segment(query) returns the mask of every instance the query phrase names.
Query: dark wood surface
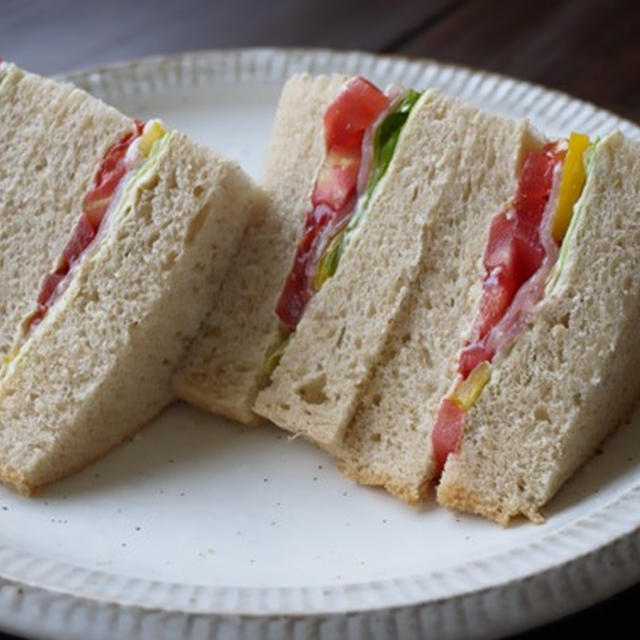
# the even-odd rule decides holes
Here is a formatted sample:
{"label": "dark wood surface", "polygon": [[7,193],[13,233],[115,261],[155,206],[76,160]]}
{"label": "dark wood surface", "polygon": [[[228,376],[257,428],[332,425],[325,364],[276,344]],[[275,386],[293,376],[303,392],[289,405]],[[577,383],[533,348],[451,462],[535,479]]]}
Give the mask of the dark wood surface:
{"label": "dark wood surface", "polygon": [[[640,0],[421,0],[241,0],[210,2],[203,0],[119,0],[108,2],[85,0],[0,0],[0,55],[33,71],[50,74],[101,65],[134,57],[189,50],[254,46],[297,46],[363,50],[437,59],[500,72],[571,93],[640,123]],[[518,637],[530,640],[590,631],[601,636],[611,631],[611,623],[623,623],[618,638],[636,637],[634,611],[640,595],[640,585],[581,613]],[[0,640],[10,638],[0,633]]]}

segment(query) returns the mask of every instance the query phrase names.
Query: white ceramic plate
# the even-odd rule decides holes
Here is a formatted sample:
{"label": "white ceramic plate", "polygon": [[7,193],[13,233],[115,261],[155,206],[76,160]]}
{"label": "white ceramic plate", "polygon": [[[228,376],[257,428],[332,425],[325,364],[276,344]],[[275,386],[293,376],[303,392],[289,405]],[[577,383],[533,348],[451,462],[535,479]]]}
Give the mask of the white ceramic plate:
{"label": "white ceramic plate", "polygon": [[[588,605],[640,579],[640,415],[605,444],[604,453],[587,465],[553,503],[545,525],[520,524],[504,530],[488,522],[435,508],[411,509],[378,490],[359,487],[340,476],[328,458],[301,440],[290,441],[274,428],[250,430],[177,404],[159,417],[135,439],[83,473],[57,485],[36,499],[26,500],[0,487],[0,628],[41,638],[274,638],[418,638],[493,637],[530,627]],[[488,109],[511,115],[527,115],[551,134],[567,134],[572,128],[599,135],[616,128],[640,140],[640,129],[608,113],[564,95],[507,78],[432,62],[323,51],[242,50],[188,54],[140,61],[72,76],[74,82],[140,119],[157,116],[238,160],[257,177],[279,91],[285,79],[294,71],[362,73],[381,84],[398,82],[418,88],[436,86]]]}

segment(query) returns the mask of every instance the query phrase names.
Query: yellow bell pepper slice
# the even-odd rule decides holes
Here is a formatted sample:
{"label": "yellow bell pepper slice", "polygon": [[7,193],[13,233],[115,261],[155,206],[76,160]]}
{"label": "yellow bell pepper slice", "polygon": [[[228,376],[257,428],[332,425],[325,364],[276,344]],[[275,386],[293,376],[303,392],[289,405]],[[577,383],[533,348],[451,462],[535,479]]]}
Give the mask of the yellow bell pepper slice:
{"label": "yellow bell pepper slice", "polygon": [[147,122],[144,127],[142,135],[139,141],[139,150],[142,156],[147,157],[149,154],[154,143],[165,135],[166,131],[161,121],[156,119],[154,119]]}
{"label": "yellow bell pepper slice", "polygon": [[584,153],[590,143],[589,136],[573,132],[570,136],[568,143],[568,149],[564,164],[557,209],[552,224],[551,233],[554,240],[557,244],[561,244],[571,220],[574,205],[580,196],[585,182],[586,176],[584,162]]}
{"label": "yellow bell pepper slice", "polygon": [[10,364],[17,357],[19,349],[15,346],[10,352],[2,356],[2,360],[4,364]]}
{"label": "yellow bell pepper slice", "polygon": [[489,363],[485,361],[478,364],[469,374],[466,379],[459,382],[457,384],[449,396],[450,399],[464,409],[469,410],[473,405],[479,396],[482,390],[489,380],[491,375],[491,367]]}

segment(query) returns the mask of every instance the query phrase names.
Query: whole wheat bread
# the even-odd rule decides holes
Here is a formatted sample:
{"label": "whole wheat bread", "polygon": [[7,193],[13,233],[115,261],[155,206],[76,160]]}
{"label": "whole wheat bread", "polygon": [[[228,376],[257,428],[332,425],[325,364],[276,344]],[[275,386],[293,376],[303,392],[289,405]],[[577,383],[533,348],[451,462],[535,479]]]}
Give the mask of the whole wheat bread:
{"label": "whole wheat bread", "polygon": [[438,489],[438,500],[443,505],[480,514],[504,524],[520,513],[535,521],[542,520],[542,508],[581,464],[591,457],[607,434],[626,418],[640,395],[640,376],[636,375],[640,354],[640,208],[640,146],[614,134],[601,141],[589,171],[583,195],[584,207],[573,235],[566,240],[571,243],[559,284],[543,299],[529,327],[503,361],[494,368],[490,382],[468,415],[459,453],[449,456]]}
{"label": "whole wheat bread", "polygon": [[[180,134],[172,132],[155,171],[136,187],[132,204],[107,221],[103,236],[83,255],[70,284],[9,363],[0,382],[0,479],[27,494],[88,464],[131,435],[174,398],[170,378],[215,300],[224,271],[259,196],[238,167],[199,147]],[[14,272],[13,260],[21,259],[26,272],[14,274],[12,312],[15,319],[33,310],[41,278],[53,268],[82,211],[82,201],[105,150],[132,128],[134,123],[85,93],[25,73],[0,88],[3,130],[0,165],[4,182],[2,228],[9,224],[23,243],[17,248],[6,242],[0,276],[5,282]],[[32,108],[55,105],[23,123],[20,114],[33,115]],[[39,246],[46,247],[46,259],[36,254]],[[7,161],[19,159],[18,170]],[[40,243],[30,237],[41,233]],[[22,135],[14,130],[26,126]]]}
{"label": "whole wheat bread", "polygon": [[133,121],[69,84],[59,83],[24,72],[13,65],[8,65],[7,74],[0,87],[0,125],[2,132],[0,139],[0,272],[3,284],[0,290],[0,356],[6,354],[14,341],[18,324],[24,315],[32,311],[43,276],[55,265],[81,213],[82,202],[101,158],[109,147],[135,128]]}
{"label": "whole wheat bread", "polygon": [[[408,307],[415,296],[424,265],[431,264],[433,243],[444,242],[434,233],[441,210],[451,207],[450,195],[468,199],[472,184],[460,185],[458,170],[467,137],[471,135],[478,112],[434,91],[427,91],[416,104],[402,132],[391,163],[372,200],[362,231],[347,250],[336,273],[310,303],[280,364],[274,373],[272,384],[257,397],[256,409],[281,427],[309,438],[340,457],[346,432],[362,399],[376,364],[392,338],[405,339]],[[441,279],[449,277],[456,264],[456,257],[432,267],[442,271]],[[483,154],[482,143],[478,143],[479,152]],[[457,205],[458,216],[465,217]],[[354,473],[357,466],[349,465]],[[366,477],[358,471],[358,478]],[[376,434],[377,425],[370,433]]]}
{"label": "whole wheat bread", "polygon": [[263,222],[247,229],[224,283],[215,308],[207,319],[199,338],[194,344],[184,365],[174,379],[174,390],[179,397],[202,408],[231,417],[246,424],[256,424],[262,421],[252,410],[257,393],[270,379],[264,368],[266,353],[280,341],[279,321],[275,314],[275,306],[289,268],[305,215],[309,207],[312,186],[325,154],[322,118],[327,105],[333,100],[344,84],[346,77],[338,75],[313,77],[301,73],[288,80],[281,95],[265,167],[263,184],[270,198]]}
{"label": "whole wheat bread", "polygon": [[[524,154],[541,144],[527,123],[507,120],[450,100],[447,113],[439,124],[450,129],[450,139],[439,137],[428,119],[415,128],[414,153],[429,148],[436,156],[443,153],[443,145],[450,145],[458,151],[448,168],[452,175],[449,186],[430,208],[424,239],[427,248],[402,310],[393,326],[369,384],[339,448],[334,451],[344,472],[361,483],[380,485],[406,501],[416,503],[424,499],[435,470],[430,437],[433,409],[446,393],[455,375],[456,362],[453,357],[466,336],[478,302],[484,270],[482,258],[488,235],[491,218],[513,198]],[[416,182],[430,171],[427,165],[415,170]],[[417,200],[415,210],[426,210],[427,204]],[[434,162],[423,154],[421,161]]]}
{"label": "whole wheat bread", "polygon": [[[425,119],[433,122],[438,135],[446,135],[438,126],[447,108],[446,101],[436,93],[428,92],[416,104],[401,134],[394,157],[369,206],[366,220],[343,256],[336,272],[310,302],[280,363],[273,374],[271,385],[259,394],[255,410],[283,428],[302,435],[329,449],[338,445],[355,409],[360,394],[380,353],[387,335],[409,292],[424,251],[423,231],[428,219],[428,207],[439,200],[454,175],[450,169],[458,152],[456,145],[440,145],[438,155],[431,149],[419,149],[414,145],[415,129],[411,123]],[[415,169],[425,156],[429,158],[421,185],[415,182]],[[423,205],[419,208],[412,206],[417,200]]]}

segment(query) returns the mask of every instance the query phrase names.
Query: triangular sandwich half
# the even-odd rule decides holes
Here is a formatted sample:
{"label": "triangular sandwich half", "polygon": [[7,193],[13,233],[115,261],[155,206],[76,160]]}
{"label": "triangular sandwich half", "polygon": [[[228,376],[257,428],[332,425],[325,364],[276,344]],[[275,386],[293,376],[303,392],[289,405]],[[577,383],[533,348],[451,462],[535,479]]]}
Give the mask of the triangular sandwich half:
{"label": "triangular sandwich half", "polygon": [[[637,373],[640,348],[640,146],[616,133],[594,142],[574,133],[560,149],[561,156],[545,212],[552,220],[539,226],[540,238],[550,248],[544,259],[552,258],[533,306],[521,300],[532,293],[523,287],[503,316],[501,328],[466,346],[462,353],[472,354],[477,346],[496,352],[490,364],[490,379],[463,416],[438,416],[434,433],[444,467],[438,487],[438,500],[443,505],[483,515],[504,524],[520,513],[534,521],[542,521],[542,508],[577,469],[595,453],[605,437],[626,419],[640,398],[640,377]],[[513,307],[526,307],[523,321],[518,320]],[[445,435],[459,421],[452,438]],[[510,334],[514,321],[521,326]],[[480,306],[476,318],[481,318],[484,310]]]}
{"label": "triangular sandwich half", "polygon": [[0,377],[0,480],[26,493],[82,468],[130,436],[174,398],[170,379],[212,305],[228,263],[245,226],[258,214],[262,197],[239,168],[156,121],[140,124],[78,89],[30,74],[4,62],[0,66],[0,279],[0,351],[4,361]]}
{"label": "triangular sandwich half", "polygon": [[206,321],[201,336],[192,348],[184,365],[174,379],[174,389],[179,397],[204,409],[230,417],[246,424],[259,424],[265,420],[252,411],[256,396],[269,382],[268,354],[279,348],[283,340],[282,324],[274,312],[302,228],[314,178],[325,156],[323,129],[323,116],[327,106],[341,91],[346,81],[346,76],[320,76],[315,78],[305,74],[295,76],[286,83],[280,98],[264,170],[262,183],[270,197],[263,221],[250,227],[245,233],[223,284],[218,304]]}

